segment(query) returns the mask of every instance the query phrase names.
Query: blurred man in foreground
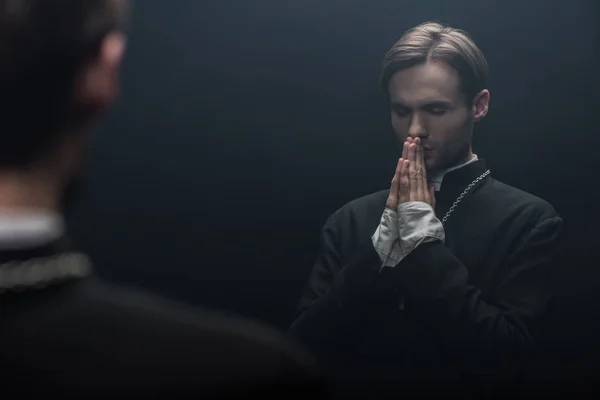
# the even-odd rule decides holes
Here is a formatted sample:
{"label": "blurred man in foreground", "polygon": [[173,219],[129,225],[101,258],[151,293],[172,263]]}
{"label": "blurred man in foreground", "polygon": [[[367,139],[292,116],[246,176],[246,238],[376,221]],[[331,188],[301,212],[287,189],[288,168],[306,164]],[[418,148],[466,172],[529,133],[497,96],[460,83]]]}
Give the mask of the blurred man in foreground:
{"label": "blurred man in foreground", "polygon": [[88,128],[116,99],[119,86],[119,70],[126,46],[123,28],[128,3],[124,0],[0,0],[0,110],[2,129],[0,136],[0,359],[3,398],[37,393],[51,395],[135,394],[145,398],[193,396],[201,398],[242,394],[275,394],[282,398],[304,395],[320,397],[325,392],[323,383],[310,359],[277,333],[256,323],[194,310],[141,292],[112,286],[94,277],[91,260],[71,246],[65,232],[62,215],[65,203],[79,179],[83,164],[84,145]]}

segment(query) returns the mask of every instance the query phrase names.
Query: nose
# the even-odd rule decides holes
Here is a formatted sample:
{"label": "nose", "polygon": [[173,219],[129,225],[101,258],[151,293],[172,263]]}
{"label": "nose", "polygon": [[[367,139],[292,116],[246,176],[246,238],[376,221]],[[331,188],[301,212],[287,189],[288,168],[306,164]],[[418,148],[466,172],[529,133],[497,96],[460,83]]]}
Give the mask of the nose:
{"label": "nose", "polygon": [[415,138],[420,137],[418,138],[423,138],[428,135],[422,120],[415,112],[412,116],[410,123],[408,134],[409,137]]}

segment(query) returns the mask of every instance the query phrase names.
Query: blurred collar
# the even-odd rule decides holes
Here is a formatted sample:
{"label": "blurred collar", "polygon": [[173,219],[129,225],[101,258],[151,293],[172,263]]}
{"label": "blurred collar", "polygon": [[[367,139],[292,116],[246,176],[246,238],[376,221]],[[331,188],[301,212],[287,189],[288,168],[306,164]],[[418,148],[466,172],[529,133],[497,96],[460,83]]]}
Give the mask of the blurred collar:
{"label": "blurred collar", "polygon": [[51,211],[39,210],[13,209],[0,209],[0,250],[15,250],[45,245],[60,238],[65,232],[65,224],[62,216]]}

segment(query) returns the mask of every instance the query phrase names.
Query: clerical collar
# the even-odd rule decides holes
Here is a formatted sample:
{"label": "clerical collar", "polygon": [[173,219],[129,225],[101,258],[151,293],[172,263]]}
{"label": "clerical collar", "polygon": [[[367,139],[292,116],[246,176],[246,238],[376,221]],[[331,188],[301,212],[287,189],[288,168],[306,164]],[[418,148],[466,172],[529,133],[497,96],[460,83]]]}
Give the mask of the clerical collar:
{"label": "clerical collar", "polygon": [[42,246],[59,239],[65,232],[65,228],[63,219],[60,215],[48,211],[38,210],[24,210],[18,209],[12,210],[4,209],[0,209],[0,250],[16,250]]}
{"label": "clerical collar", "polygon": [[38,289],[70,280],[84,278],[92,273],[91,260],[84,254],[72,251],[66,237],[63,219],[60,215],[49,212],[36,210],[0,210],[0,295],[7,293],[27,291],[33,289]]}
{"label": "clerical collar", "polygon": [[85,254],[76,252],[69,252],[65,253],[60,253],[46,257],[39,257],[21,260],[15,260],[4,263],[0,263],[0,295],[11,293],[19,293],[37,289],[41,289],[66,282],[84,278],[92,274],[92,264],[89,258]]}
{"label": "clerical collar", "polygon": [[478,161],[478,158],[476,154],[474,154],[472,159],[458,166],[453,167],[445,170],[429,178],[430,183],[434,185],[436,191],[440,191],[444,176],[448,173],[459,169]]}

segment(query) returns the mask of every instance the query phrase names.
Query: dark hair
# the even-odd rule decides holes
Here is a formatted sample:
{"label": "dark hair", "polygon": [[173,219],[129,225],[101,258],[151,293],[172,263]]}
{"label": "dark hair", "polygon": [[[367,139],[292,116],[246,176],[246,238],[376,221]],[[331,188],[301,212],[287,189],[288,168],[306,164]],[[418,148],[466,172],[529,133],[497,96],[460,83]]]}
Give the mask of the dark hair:
{"label": "dark hair", "polygon": [[49,146],[53,144],[64,129],[70,124],[74,111],[73,97],[76,80],[84,65],[98,53],[101,42],[111,31],[122,28],[125,17],[125,3],[120,0],[0,0],[0,167],[23,167],[37,160]]}
{"label": "dark hair", "polygon": [[472,102],[476,94],[486,88],[488,75],[488,66],[485,56],[466,32],[435,22],[427,22],[408,30],[393,46],[384,57],[380,80],[383,90],[387,93],[390,80],[395,73],[401,70],[425,63],[430,60],[445,61],[459,73],[462,90],[468,102]]}

